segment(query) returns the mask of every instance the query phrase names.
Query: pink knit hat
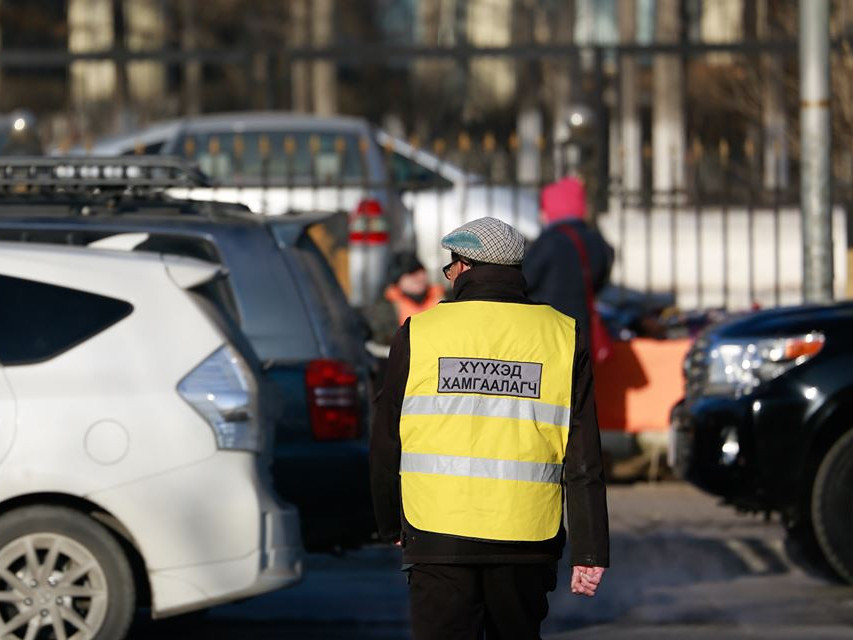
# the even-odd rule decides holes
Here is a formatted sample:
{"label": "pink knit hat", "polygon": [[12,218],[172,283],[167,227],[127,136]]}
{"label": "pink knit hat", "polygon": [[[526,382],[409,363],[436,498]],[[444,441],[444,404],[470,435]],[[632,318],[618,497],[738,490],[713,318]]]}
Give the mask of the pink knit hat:
{"label": "pink knit hat", "polygon": [[541,194],[541,209],[547,222],[554,222],[565,219],[583,219],[586,214],[586,192],[582,182],[577,177],[566,177],[544,187]]}

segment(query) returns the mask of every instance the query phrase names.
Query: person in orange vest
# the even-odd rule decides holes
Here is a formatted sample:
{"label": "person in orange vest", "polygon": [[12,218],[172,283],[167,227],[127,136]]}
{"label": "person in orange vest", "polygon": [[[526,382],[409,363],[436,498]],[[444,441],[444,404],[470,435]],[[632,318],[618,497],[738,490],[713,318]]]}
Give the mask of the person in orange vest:
{"label": "person in orange vest", "polygon": [[382,297],[368,310],[368,319],[373,335],[373,341],[379,344],[388,345],[399,327],[411,316],[431,308],[444,299],[445,291],[442,286],[430,283],[426,270],[415,254],[410,252],[401,252],[392,255],[389,266],[389,284],[384,291]]}

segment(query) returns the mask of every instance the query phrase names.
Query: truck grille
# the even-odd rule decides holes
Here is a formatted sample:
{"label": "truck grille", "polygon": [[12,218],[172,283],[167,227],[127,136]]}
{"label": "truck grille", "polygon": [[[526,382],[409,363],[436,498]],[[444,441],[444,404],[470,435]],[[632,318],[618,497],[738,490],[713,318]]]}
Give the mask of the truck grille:
{"label": "truck grille", "polygon": [[709,341],[703,336],[699,336],[685,358],[684,365],[684,371],[686,382],[686,387],[685,394],[688,399],[697,397],[702,395],[707,381],[708,359],[708,351]]}

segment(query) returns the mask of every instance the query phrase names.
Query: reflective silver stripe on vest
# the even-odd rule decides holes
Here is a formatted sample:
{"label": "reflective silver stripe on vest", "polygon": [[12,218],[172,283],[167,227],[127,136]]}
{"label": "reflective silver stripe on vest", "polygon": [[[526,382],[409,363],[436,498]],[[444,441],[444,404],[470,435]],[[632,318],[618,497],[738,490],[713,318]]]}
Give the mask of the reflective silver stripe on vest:
{"label": "reflective silver stripe on vest", "polygon": [[532,400],[516,398],[450,395],[442,395],[428,396],[409,396],[404,399],[402,407],[402,415],[463,415],[530,420],[540,423],[570,428],[571,412],[569,408]]}
{"label": "reflective silver stripe on vest", "polygon": [[539,463],[485,458],[481,458],[401,452],[400,471],[407,472],[446,475],[558,484],[562,481],[562,464]]}

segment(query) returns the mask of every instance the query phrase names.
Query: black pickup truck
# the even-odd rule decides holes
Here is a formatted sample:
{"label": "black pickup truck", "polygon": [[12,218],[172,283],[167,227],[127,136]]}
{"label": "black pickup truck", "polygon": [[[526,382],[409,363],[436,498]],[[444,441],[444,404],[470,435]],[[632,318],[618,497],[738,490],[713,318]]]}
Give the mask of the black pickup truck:
{"label": "black pickup truck", "polygon": [[853,376],[853,302],[825,306],[805,306],[757,312],[711,328],[699,337],[685,360],[686,391],[684,400],[673,409],[670,460],[678,475],[743,510],[779,512],[789,533],[800,542],[816,543],[830,566],[844,579],[853,583]]}

